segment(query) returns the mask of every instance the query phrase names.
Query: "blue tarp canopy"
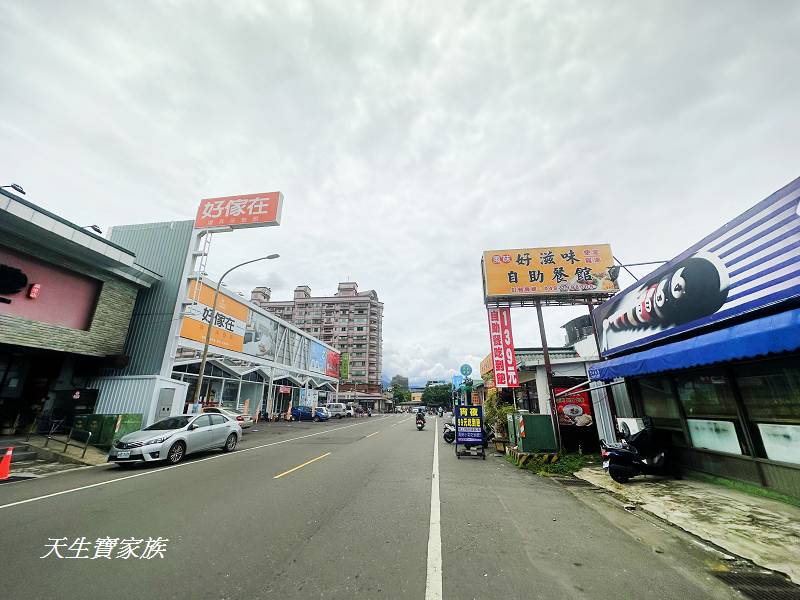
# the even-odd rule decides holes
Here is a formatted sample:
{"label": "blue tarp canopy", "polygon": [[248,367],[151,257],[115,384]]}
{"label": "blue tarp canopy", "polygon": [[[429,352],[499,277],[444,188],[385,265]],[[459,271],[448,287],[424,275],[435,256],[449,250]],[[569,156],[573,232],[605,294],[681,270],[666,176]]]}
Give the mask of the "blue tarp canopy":
{"label": "blue tarp canopy", "polygon": [[800,346],[800,308],[764,317],[659,347],[597,363],[588,368],[590,380],[610,381],[616,378],[635,376],[700,366],[726,361],[739,360],[775,353],[797,350]]}

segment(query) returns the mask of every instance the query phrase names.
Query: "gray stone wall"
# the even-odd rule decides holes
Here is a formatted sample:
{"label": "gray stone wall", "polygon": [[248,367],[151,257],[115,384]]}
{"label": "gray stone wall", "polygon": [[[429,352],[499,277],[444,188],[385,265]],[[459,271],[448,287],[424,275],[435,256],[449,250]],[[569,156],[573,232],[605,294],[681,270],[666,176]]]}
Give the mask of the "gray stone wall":
{"label": "gray stone wall", "polygon": [[84,355],[103,356],[122,353],[137,294],[138,288],[131,283],[81,269],[83,273],[103,281],[102,287],[89,331],[77,330],[15,317],[0,315],[0,343],[56,350]]}

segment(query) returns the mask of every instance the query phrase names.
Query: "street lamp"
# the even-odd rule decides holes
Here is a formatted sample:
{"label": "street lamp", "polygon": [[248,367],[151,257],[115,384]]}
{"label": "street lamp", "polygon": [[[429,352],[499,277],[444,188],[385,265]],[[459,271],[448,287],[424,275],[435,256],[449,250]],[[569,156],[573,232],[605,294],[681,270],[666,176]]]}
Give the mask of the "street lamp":
{"label": "street lamp", "polygon": [[245,265],[264,260],[270,260],[279,258],[280,254],[273,254],[262,257],[243,262],[232,267],[225,272],[220,278],[216,287],[212,305],[212,310],[205,339],[204,346],[202,353],[197,384],[194,391],[192,403],[197,404],[204,377],[204,371],[207,360],[209,346],[211,333],[216,313],[217,302],[221,284],[226,276],[234,270]]}
{"label": "street lamp", "polygon": [[80,227],[83,229],[90,229],[100,235],[102,235],[102,231],[98,225],[94,224],[93,225],[83,226]]}
{"label": "street lamp", "polygon": [[23,188],[19,185],[15,183],[10,183],[12,184],[1,186],[0,185],[0,189],[6,188],[10,188],[19,193],[25,196],[25,192]]}

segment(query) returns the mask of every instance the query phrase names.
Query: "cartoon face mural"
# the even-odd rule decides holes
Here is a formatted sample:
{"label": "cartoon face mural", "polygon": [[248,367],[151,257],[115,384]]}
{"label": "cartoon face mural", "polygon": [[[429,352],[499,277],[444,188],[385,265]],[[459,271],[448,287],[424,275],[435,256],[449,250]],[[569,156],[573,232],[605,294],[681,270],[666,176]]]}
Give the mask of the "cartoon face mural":
{"label": "cartoon face mural", "polygon": [[627,294],[618,305],[614,313],[602,322],[605,346],[611,333],[634,330],[663,329],[690,322],[718,311],[727,299],[730,283],[726,267],[720,259],[711,253],[700,252],[678,263],[666,274],[656,279],[647,280],[636,290]]}

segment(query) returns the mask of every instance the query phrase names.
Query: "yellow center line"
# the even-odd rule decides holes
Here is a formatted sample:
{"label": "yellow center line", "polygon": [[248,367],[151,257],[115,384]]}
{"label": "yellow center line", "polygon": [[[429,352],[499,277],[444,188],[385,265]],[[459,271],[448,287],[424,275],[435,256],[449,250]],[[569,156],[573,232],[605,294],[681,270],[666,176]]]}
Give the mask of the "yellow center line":
{"label": "yellow center line", "polygon": [[376,431],[366,436],[365,435],[365,439],[370,437],[379,433],[379,431]]}
{"label": "yellow center line", "polygon": [[293,472],[314,462],[326,457],[332,453],[328,452],[311,460],[310,460],[291,469],[281,473],[273,477],[273,479],[277,479]]}

